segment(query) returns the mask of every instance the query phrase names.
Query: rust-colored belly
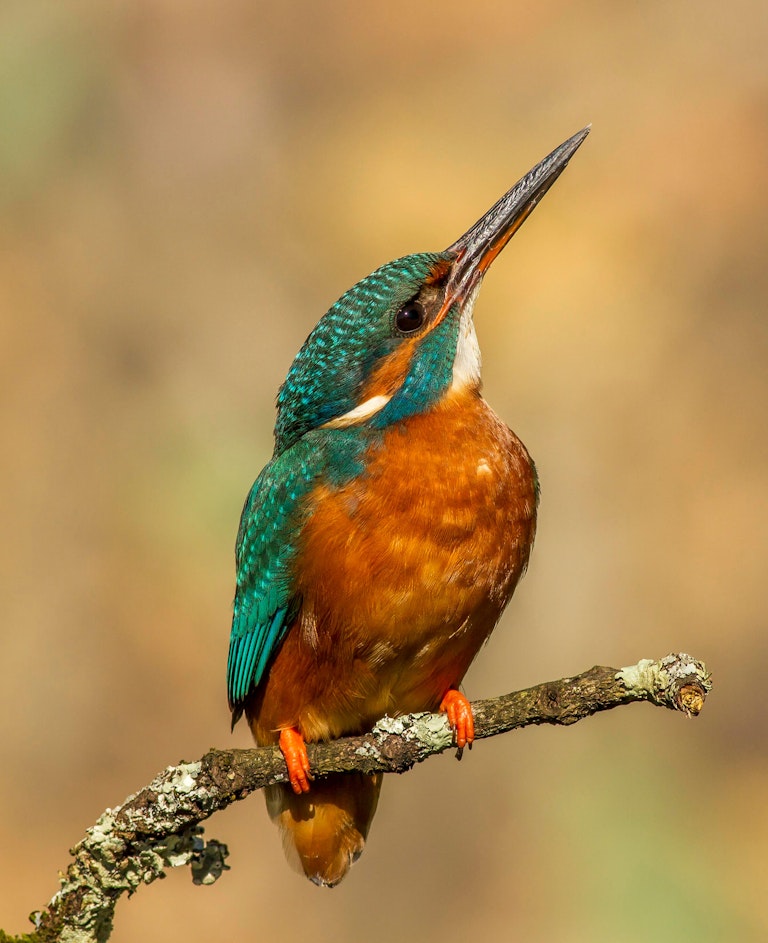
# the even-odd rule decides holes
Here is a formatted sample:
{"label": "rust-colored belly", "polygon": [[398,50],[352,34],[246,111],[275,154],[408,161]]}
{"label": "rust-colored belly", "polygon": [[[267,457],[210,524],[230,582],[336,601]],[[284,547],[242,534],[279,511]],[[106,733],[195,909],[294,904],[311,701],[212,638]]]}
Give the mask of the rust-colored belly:
{"label": "rust-colored belly", "polygon": [[301,611],[274,660],[268,676],[246,710],[258,743],[274,742],[278,729],[295,725],[309,741],[367,730],[382,714],[436,709],[446,691],[459,683],[480,647],[493,629],[526,566],[534,536],[537,497],[534,467],[523,445],[475,392],[452,394],[433,409],[387,431],[383,447],[369,454],[366,473],[338,489],[319,487],[314,494],[312,511],[302,533],[295,584],[302,597]]}

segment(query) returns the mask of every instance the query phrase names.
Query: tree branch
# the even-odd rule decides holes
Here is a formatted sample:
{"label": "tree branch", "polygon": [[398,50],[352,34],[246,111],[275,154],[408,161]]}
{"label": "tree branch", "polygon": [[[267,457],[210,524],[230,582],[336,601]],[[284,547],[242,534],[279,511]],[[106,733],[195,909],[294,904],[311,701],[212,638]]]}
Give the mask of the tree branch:
{"label": "tree branch", "polygon": [[[226,868],[227,847],[214,840],[203,842],[200,821],[266,785],[287,781],[286,766],[277,747],[245,750],[211,750],[198,761],[169,767],[116,809],[108,809],[72,851],[73,859],[58,891],[45,910],[33,914],[37,932],[18,938],[43,943],[103,943],[111,933],[115,905],[120,896],[164,876],[166,868],[190,864],[194,883],[212,884]],[[645,701],[695,716],[701,711],[711,680],[703,664],[682,653],[656,661],[646,660],[627,668],[595,667],[577,676],[546,683],[494,699],[474,702],[475,737],[481,739],[533,724],[570,725],[592,714],[636,701]],[[453,735],[444,714],[417,713],[396,718],[384,717],[368,735],[308,745],[314,778],[342,772],[404,772],[425,759],[453,747]]]}

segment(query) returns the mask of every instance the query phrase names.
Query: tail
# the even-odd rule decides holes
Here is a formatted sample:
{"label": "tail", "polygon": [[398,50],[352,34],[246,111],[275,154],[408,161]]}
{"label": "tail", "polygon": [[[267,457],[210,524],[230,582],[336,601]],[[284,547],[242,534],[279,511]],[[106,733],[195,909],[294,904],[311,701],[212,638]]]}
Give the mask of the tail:
{"label": "tail", "polygon": [[377,806],[383,775],[344,774],[331,776],[312,783],[309,793],[296,796],[288,785],[274,785],[265,789],[268,812],[281,830],[285,850],[288,861],[317,885],[332,887],[339,883],[362,852]]}

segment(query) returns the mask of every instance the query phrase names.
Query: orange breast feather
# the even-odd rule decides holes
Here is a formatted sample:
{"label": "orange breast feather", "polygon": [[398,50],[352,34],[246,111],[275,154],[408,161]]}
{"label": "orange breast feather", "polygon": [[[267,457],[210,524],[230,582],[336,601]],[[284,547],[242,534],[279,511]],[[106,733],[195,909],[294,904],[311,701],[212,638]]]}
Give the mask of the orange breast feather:
{"label": "orange breast feather", "polygon": [[278,729],[295,725],[309,741],[367,730],[382,715],[436,709],[447,690],[460,682],[475,655],[492,630],[526,566],[534,536],[537,494],[533,465],[523,445],[475,392],[451,393],[436,407],[386,431],[384,445],[369,454],[366,473],[338,489],[319,487],[313,495],[312,512],[302,533],[296,582],[303,604],[260,690],[246,710],[258,743],[276,742]]}

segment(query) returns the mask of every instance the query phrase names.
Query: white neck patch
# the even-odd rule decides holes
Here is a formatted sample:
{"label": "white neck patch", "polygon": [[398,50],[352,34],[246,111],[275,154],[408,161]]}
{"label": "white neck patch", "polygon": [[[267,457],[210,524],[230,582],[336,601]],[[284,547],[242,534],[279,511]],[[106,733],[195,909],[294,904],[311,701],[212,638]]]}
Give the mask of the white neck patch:
{"label": "white neck patch", "polygon": [[480,384],[481,370],[481,355],[473,319],[473,311],[480,285],[478,284],[467,299],[462,311],[459,327],[456,353],[453,366],[453,372],[451,389],[455,391],[478,388]]}
{"label": "white neck patch", "polygon": [[354,425],[365,420],[379,411],[390,401],[391,395],[376,395],[360,404],[348,412],[329,421],[323,424],[322,428],[342,428]]}

